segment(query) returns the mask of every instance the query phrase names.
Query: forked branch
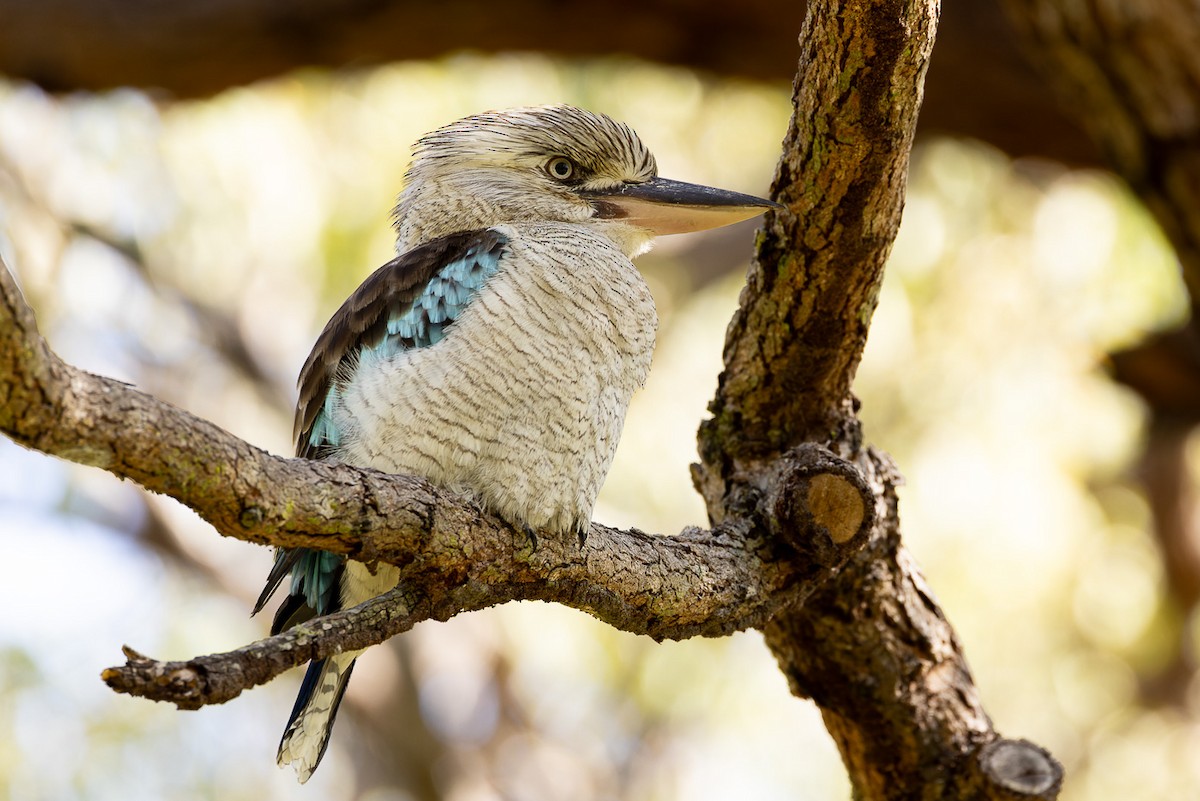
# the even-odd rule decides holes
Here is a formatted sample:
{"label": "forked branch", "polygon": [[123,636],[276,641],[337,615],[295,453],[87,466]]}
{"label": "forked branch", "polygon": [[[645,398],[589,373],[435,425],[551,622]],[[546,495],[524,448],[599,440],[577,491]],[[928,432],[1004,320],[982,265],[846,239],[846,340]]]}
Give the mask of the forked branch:
{"label": "forked branch", "polygon": [[273,456],[200,419],[121,382],[86,373],[63,362],[47,346],[9,271],[0,263],[0,430],[22,445],[70,460],[99,467],[189,505],[223,535],[261,544],[312,547],[400,567],[402,587],[390,596],[229,653],[178,663],[157,664],[135,654],[125,666],[104,672],[113,688],[190,707],[224,700],[310,659],[379,642],[427,618],[446,619],[460,612],[520,599],[553,601],[581,609],[616,627],[660,639],[723,634],[764,624],[778,608],[807,596],[865,542],[874,518],[874,496],[858,468],[818,446],[806,445],[780,462],[778,479],[742,500],[739,514],[711,530],[690,528],[671,538],[593,525],[585,544],[547,534],[534,539],[466,499],[411,476],[386,475],[369,469]]}

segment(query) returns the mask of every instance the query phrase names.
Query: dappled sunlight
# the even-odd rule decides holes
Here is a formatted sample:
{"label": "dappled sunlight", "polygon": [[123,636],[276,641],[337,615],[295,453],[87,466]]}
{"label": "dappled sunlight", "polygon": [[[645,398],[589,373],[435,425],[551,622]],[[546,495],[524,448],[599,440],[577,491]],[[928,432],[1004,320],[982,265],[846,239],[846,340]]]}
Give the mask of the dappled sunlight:
{"label": "dappled sunlight", "polygon": [[1040,164],[1013,164],[981,146],[940,140],[917,151],[907,208],[915,211],[916,231],[905,217],[858,382],[869,437],[892,452],[908,480],[900,500],[905,536],[964,643],[987,708],[1002,733],[1027,735],[1049,747],[1068,767],[1064,799],[1181,798],[1195,791],[1195,775],[1163,765],[1164,778],[1142,786],[1133,774],[1095,782],[1092,771],[1110,772],[1131,753],[1156,747],[1159,738],[1196,737],[1196,719],[1183,715],[1142,726],[1137,684],[1161,668],[1161,638],[1175,628],[1164,620],[1161,558],[1149,533],[1150,516],[1131,484],[1131,463],[1138,453],[1144,416],[1139,402],[1104,376],[1104,354],[1182,319],[1185,296],[1177,268],[1157,229],[1119,185],[1107,177]]}
{"label": "dappled sunlight", "polygon": [[[415,721],[410,736],[431,754],[430,779],[445,799],[840,799],[849,796],[844,771],[813,704],[793,698],[758,633],[664,645],[616,631],[574,610],[529,602],[417,627],[396,650],[375,649],[362,660],[327,761],[304,791],[274,765],[274,750],[300,677],[294,673],[222,707],[189,714],[110,693],[96,677],[125,643],[167,659],[230,648],[265,634],[267,621],[246,619],[270,560],[266,550],[218,537],[189,511],[101,475],[1,445],[0,530],[13,558],[0,573],[0,601],[23,617],[0,624],[0,743],[0,787],[13,797],[97,798],[398,799],[373,748],[400,708]],[[1147,709],[1139,693],[1187,622],[1164,606],[1163,571],[1131,473],[1146,422],[1139,403],[1105,376],[1105,354],[1181,320],[1185,304],[1177,266],[1149,217],[1112,178],[1044,163],[1016,163],[981,145],[936,139],[917,150],[905,213],[856,385],[868,440],[891,453],[907,480],[900,503],[906,541],[962,640],[985,704],[1003,734],[1039,740],[1067,764],[1066,800],[1186,799],[1200,787],[1200,683],[1193,678],[1190,709]],[[399,64],[337,77],[312,71],[194,103],[159,105],[134,92],[53,100],[28,87],[0,86],[0,241],[52,344],[68,361],[136,384],[278,454],[291,454],[293,379],[326,318],[364,277],[393,255],[389,215],[417,136],[468,113],[519,104],[570,101],[629,121],[655,153],[664,176],[765,193],[790,111],[787,87],[721,80],[622,59],[567,64],[537,55],[460,56],[434,63]],[[595,513],[598,521],[666,534],[707,520],[687,473],[750,252],[724,266],[721,279],[692,283],[685,261],[701,238],[671,237],[643,261],[663,320],[652,376],[633,402],[616,461]],[[155,521],[170,531],[165,551],[146,532]],[[67,743],[71,758],[50,765],[46,753]]]}

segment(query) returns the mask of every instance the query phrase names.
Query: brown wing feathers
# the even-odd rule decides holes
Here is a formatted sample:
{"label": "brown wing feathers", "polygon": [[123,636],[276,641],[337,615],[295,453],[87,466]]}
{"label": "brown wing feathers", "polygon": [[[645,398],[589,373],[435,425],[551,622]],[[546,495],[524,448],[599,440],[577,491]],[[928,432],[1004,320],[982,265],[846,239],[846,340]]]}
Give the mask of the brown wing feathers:
{"label": "brown wing feathers", "polygon": [[490,230],[453,233],[409,250],[385,264],[370,275],[333,315],[317,340],[298,377],[299,394],[294,426],[297,456],[311,456],[310,433],[331,386],[343,364],[363,347],[377,344],[387,333],[388,321],[405,313],[420,296],[434,276],[446,265],[465,257],[471,249],[490,251],[505,241],[503,236]]}

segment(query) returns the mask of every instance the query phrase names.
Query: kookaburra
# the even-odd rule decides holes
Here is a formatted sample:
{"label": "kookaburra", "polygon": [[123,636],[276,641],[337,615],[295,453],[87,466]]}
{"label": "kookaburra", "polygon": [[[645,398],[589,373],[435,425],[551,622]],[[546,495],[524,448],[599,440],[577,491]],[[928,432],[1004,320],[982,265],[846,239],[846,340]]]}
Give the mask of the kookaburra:
{"label": "kookaburra", "polygon": [[[696,231],[751,218],[777,205],[761,198],[659,178],[654,157],[631,128],[608,117],[567,105],[483,113],[450,124],[419,139],[395,213],[397,256],[369,276],[328,322],[301,371],[295,425],[297,455],[419,476],[464,494],[526,531],[582,539],[618,442],[630,397],[648,375],[658,318],[649,289],[630,259],[647,250],[656,235]],[[399,571],[309,549],[280,550],[255,612],[290,574],[289,594],[275,616],[272,631],[361,603],[396,586]],[[357,651],[311,663],[278,751],[279,764],[293,764],[303,783],[321,760]]]}

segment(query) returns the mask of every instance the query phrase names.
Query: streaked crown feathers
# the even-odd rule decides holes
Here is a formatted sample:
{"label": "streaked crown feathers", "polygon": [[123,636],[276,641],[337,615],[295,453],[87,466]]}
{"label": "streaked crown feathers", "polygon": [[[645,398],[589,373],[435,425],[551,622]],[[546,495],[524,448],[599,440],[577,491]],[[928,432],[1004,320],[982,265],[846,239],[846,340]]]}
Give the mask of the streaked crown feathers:
{"label": "streaked crown feathers", "polygon": [[567,157],[579,168],[581,182],[592,176],[617,181],[647,181],[657,176],[657,166],[653,155],[629,126],[605,115],[566,105],[554,105],[484,112],[449,124],[421,138],[416,144],[413,163],[408,176],[410,181],[427,169],[446,159],[453,159],[457,164],[494,163],[499,159],[516,162],[555,155]]}

